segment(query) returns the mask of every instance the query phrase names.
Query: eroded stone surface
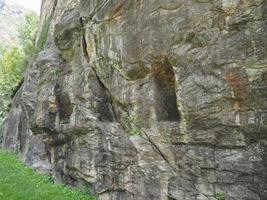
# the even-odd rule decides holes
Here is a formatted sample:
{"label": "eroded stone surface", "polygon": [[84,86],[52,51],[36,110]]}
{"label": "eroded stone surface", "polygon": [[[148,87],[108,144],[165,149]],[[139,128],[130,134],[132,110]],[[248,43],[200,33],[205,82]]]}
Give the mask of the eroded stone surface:
{"label": "eroded stone surface", "polygon": [[267,37],[266,22],[267,2],[263,0],[238,0],[234,1],[218,0],[166,0],[162,1],[146,0],[95,0],[91,1],[85,0],[45,0],[42,7],[42,23],[51,22],[46,48],[28,70],[24,84],[15,97],[12,109],[6,120],[3,135],[3,147],[21,154],[26,163],[36,168],[50,172],[55,180],[78,186],[89,185],[101,200],[181,200],[215,200],[216,193],[220,193],[230,200],[263,200],[267,198],[267,106],[266,102],[267,72]]}

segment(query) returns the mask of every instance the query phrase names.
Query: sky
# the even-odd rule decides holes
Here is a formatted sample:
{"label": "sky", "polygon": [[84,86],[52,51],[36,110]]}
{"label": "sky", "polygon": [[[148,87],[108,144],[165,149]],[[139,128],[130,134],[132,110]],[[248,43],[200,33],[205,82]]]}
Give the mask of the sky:
{"label": "sky", "polygon": [[41,0],[5,0],[6,2],[15,3],[20,5],[26,8],[34,11],[39,14],[40,12],[41,4]]}

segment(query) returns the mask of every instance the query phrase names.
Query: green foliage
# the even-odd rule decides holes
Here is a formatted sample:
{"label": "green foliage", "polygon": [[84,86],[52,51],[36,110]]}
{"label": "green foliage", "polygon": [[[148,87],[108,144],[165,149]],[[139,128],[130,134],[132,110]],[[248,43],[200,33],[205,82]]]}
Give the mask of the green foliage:
{"label": "green foliage", "polygon": [[38,52],[37,48],[35,46],[35,39],[36,33],[38,26],[38,17],[35,13],[31,12],[26,15],[26,23],[21,26],[20,26],[18,31],[19,33],[19,37],[20,45],[22,48],[24,52],[24,63],[27,67],[30,64],[33,59],[33,58]]}
{"label": "green foliage", "polygon": [[54,66],[54,67],[50,69],[51,74],[58,75],[61,71],[62,73],[62,69],[60,67]]}
{"label": "green foliage", "polygon": [[35,13],[30,13],[26,15],[26,23],[20,26],[18,30],[19,30],[19,38],[20,44],[15,47],[9,49],[5,49],[2,44],[0,48],[0,108],[0,124],[8,111],[10,102],[10,98],[16,88],[23,78],[23,74],[26,68],[32,60],[36,52],[34,43],[35,39],[35,35],[38,25],[38,18]]}
{"label": "green foliage", "polygon": [[24,54],[22,50],[18,48],[13,48],[6,51],[0,61],[0,120],[4,118],[5,115],[8,110],[8,106],[10,103],[10,97],[13,92],[13,88],[17,88],[16,87],[21,80],[22,79],[22,75],[24,71],[26,66],[24,64]]}
{"label": "green foliage", "polygon": [[6,47],[4,45],[0,44],[0,59],[4,53],[6,49]]}
{"label": "green foliage", "polygon": [[127,77],[131,80],[133,81],[136,80],[144,78],[149,72],[149,70],[146,66],[145,68],[145,64],[141,62],[140,61],[139,65],[134,68],[129,70],[128,72],[127,70]]}
{"label": "green foliage", "polygon": [[216,192],[216,200],[226,200],[223,194],[218,192],[217,194]]}
{"label": "green foliage", "polygon": [[133,114],[129,116],[129,121],[131,128],[130,132],[130,136],[135,136],[140,135],[142,134],[142,130],[141,129],[138,125],[140,123],[136,115]]}
{"label": "green foliage", "polygon": [[44,49],[46,42],[49,29],[50,24],[50,20],[46,20],[43,24],[43,26],[40,33],[38,40],[36,45],[37,51],[42,51]]}
{"label": "green foliage", "polygon": [[8,153],[0,150],[0,199],[3,200],[96,200],[97,198],[86,194],[77,189],[62,185],[58,185],[52,184],[50,176],[43,176],[37,173],[33,170],[27,167],[17,160],[15,156]]}
{"label": "green foliage", "polygon": [[[17,48],[14,48],[7,50],[4,54],[0,62],[1,68],[1,73],[2,79],[1,81],[6,78],[9,78],[9,80],[14,81],[21,78],[21,75],[25,68],[25,66],[23,66],[24,62],[23,63],[24,54],[21,49]],[[13,83],[8,83],[11,84],[15,84]],[[8,76],[10,77],[5,77]]]}
{"label": "green foliage", "polygon": [[32,47],[34,47],[34,40],[35,36],[38,26],[38,16],[33,12],[26,14],[26,23],[21,26],[18,31],[19,33],[19,40],[21,44],[21,46],[26,47],[30,45]]}
{"label": "green foliage", "polygon": [[87,182],[83,183],[83,184],[80,188],[81,192],[85,194],[90,195],[92,194],[91,189],[91,185],[88,183]]}
{"label": "green foliage", "polygon": [[142,133],[140,128],[134,127],[133,127],[130,132],[130,136],[135,136],[143,134]]}

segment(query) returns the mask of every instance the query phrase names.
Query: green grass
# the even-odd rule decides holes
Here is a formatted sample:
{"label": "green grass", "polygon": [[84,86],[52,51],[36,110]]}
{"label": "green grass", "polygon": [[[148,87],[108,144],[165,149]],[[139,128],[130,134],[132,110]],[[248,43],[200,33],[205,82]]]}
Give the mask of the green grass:
{"label": "green grass", "polygon": [[3,200],[96,200],[96,198],[85,194],[78,190],[79,189],[74,189],[67,186],[61,185],[57,185],[52,183],[50,177],[41,175],[31,169],[27,167],[14,156],[4,151],[0,150],[0,199]]}

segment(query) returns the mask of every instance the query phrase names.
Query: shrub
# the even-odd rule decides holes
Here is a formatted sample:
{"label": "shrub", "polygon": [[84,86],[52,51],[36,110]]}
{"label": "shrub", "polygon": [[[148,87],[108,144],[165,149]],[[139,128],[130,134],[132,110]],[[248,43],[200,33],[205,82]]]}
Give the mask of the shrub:
{"label": "shrub", "polygon": [[226,200],[223,194],[218,192],[217,194],[216,192],[216,199],[219,200]]}

